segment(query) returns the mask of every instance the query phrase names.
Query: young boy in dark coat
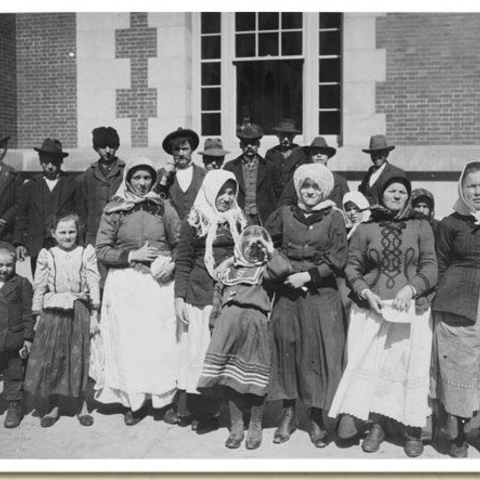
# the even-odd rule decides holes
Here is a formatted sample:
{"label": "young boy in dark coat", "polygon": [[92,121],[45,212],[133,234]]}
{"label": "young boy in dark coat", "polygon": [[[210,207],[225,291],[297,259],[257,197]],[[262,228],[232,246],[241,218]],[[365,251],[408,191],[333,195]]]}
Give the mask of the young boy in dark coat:
{"label": "young boy in dark coat", "polygon": [[32,313],[32,287],[29,281],[15,273],[16,253],[15,248],[7,242],[0,242],[0,370],[4,378],[3,396],[8,403],[8,409],[4,424],[5,428],[14,428],[18,426],[23,416],[22,409],[23,377],[23,367],[22,360],[28,356],[34,336],[34,321]]}

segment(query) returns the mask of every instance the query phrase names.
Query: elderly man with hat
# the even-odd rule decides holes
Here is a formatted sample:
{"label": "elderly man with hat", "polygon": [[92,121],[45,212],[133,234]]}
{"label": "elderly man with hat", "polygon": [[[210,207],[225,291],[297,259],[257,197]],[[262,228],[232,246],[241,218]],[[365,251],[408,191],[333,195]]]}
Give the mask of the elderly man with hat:
{"label": "elderly man with hat", "polygon": [[260,126],[251,123],[249,119],[245,119],[241,126],[237,130],[237,136],[240,140],[241,155],[225,165],[224,169],[233,172],[239,184],[239,189],[237,201],[251,224],[263,225],[271,213],[277,208],[282,187],[279,168],[271,162],[268,162],[258,154],[260,140],[263,136],[263,132]]}
{"label": "elderly man with hat", "polygon": [[83,204],[81,185],[75,178],[62,171],[61,167],[63,160],[69,154],[63,151],[61,141],[47,137],[41,146],[33,149],[38,152],[42,173],[35,176],[22,187],[20,203],[13,238],[13,243],[16,247],[18,259],[22,262],[27,254],[31,257],[32,274],[35,270],[37,257],[41,249],[54,246],[54,241],[51,235],[54,217],[60,214],[68,212],[75,212],[79,214],[82,224],[85,216]]}
{"label": "elderly man with hat", "polygon": [[205,176],[206,170],[201,167],[194,164],[192,160],[192,154],[199,144],[199,136],[192,130],[179,127],[178,129],[168,134],[163,141],[162,146],[165,152],[173,157],[173,161],[169,161],[165,166],[157,172],[157,178],[160,179],[155,189],[155,191],[171,199],[181,220],[186,218],[191,208]]}
{"label": "elderly man with hat", "polygon": [[298,145],[293,142],[295,136],[301,132],[295,128],[295,121],[292,119],[282,119],[277,127],[275,127],[271,130],[275,131],[279,141],[279,144],[271,148],[266,152],[265,159],[275,164],[281,170],[281,177],[282,189],[286,186],[293,177],[293,173],[297,167],[306,162],[307,158],[305,157],[304,150]]}
{"label": "elderly man with hat", "polygon": [[[319,136],[314,139],[310,145],[303,147],[306,159],[307,159],[305,163],[319,163],[328,167],[329,159],[336,154],[336,149],[327,145],[326,140],[322,137]],[[335,203],[338,208],[343,209],[343,196],[350,191],[346,179],[341,175],[335,172],[332,172],[334,179],[334,186],[329,198],[331,200]],[[292,178],[288,183],[283,192],[279,202],[279,206],[288,205],[296,205],[298,200],[298,199]]]}
{"label": "elderly man with hat", "polygon": [[0,134],[0,240],[7,241],[11,241],[12,236],[19,205],[22,182],[20,174],[14,168],[2,163],[8,150],[8,142],[10,136]]}
{"label": "elderly man with hat", "polygon": [[206,138],[204,145],[204,151],[197,152],[202,156],[203,163],[206,170],[221,169],[223,165],[225,157],[230,152],[223,149],[223,145],[221,139],[217,138]]}
{"label": "elderly man with hat", "polygon": [[370,154],[373,165],[369,169],[358,188],[358,189],[368,200],[371,206],[379,204],[379,195],[380,197],[379,187],[382,183],[381,179],[393,173],[406,174],[403,170],[387,162],[388,154],[396,147],[388,144],[386,137],[382,134],[371,136],[369,149],[362,149],[363,152]]}

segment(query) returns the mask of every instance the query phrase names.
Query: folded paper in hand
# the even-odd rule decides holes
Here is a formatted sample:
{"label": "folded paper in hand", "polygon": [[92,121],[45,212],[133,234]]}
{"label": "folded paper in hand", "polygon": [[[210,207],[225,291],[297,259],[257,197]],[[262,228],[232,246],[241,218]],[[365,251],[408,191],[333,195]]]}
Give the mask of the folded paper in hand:
{"label": "folded paper in hand", "polygon": [[396,323],[411,323],[415,316],[415,302],[411,301],[409,308],[405,311],[396,310],[393,306],[394,300],[386,300],[382,302],[382,315],[385,321]]}

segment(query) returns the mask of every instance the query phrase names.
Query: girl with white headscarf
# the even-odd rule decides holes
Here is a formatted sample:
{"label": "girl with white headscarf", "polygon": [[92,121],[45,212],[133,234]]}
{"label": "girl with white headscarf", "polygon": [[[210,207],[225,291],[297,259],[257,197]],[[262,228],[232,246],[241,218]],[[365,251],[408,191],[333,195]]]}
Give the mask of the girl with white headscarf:
{"label": "girl with white headscarf", "polygon": [[209,319],[213,304],[214,284],[216,279],[215,268],[225,260],[233,255],[234,243],[247,223],[237,203],[238,183],[233,173],[223,170],[212,170],[207,173],[191,210],[186,221],[182,222],[180,241],[177,252],[175,279],[175,306],[178,324],[180,370],[178,385],[180,392],[177,401],[176,409],[171,409],[166,413],[167,421],[184,425],[192,422],[192,428],[210,430],[218,426],[215,416],[218,414],[218,404],[198,393],[197,386],[204,359],[210,340]]}
{"label": "girl with white headscarf", "polygon": [[435,238],[438,263],[439,279],[437,291],[433,306],[435,314],[434,345],[433,360],[435,366],[432,381],[432,395],[439,401],[447,415],[443,433],[450,439],[450,455],[454,457],[467,457],[467,436],[475,440],[480,432],[480,324],[479,320],[480,268],[480,162],[471,162],[464,166],[458,185],[458,199],[453,207],[454,213],[444,218],[438,225]]}
{"label": "girl with white headscarf", "polygon": [[368,221],[370,217],[370,211],[365,209],[369,209],[369,203],[365,196],[361,193],[356,191],[348,192],[344,195],[342,205],[343,203],[343,210],[345,218],[347,231],[347,237],[349,240],[360,223]]}
{"label": "girl with white headscarf", "polygon": [[[156,178],[156,171],[152,162],[144,158],[138,158],[127,164],[123,181],[112,201],[106,206],[100,222],[96,244],[97,258],[109,269],[105,285],[101,313],[100,332],[103,343],[103,354],[95,358],[103,360],[100,365],[93,365],[96,392],[95,399],[103,403],[120,403],[128,409],[124,418],[126,425],[135,425],[143,416],[141,409],[149,398],[154,408],[161,408],[171,403],[176,392],[177,380],[177,353],[173,277],[175,248],[178,241],[180,223],[176,212],[169,201],[165,201],[152,191]],[[153,276],[150,265],[160,257],[164,258],[162,270]]]}
{"label": "girl with white headscarf", "polygon": [[298,204],[294,206],[282,206],[271,215],[267,222],[266,227],[281,252],[286,255],[293,268],[293,273],[276,289],[276,297],[271,319],[273,336],[272,366],[270,376],[269,400],[283,400],[283,409],[279,425],[274,435],[274,444],[288,441],[296,427],[295,404],[297,399],[309,407],[310,426],[309,433],[312,443],[320,449],[328,444],[327,430],[323,418],[329,408],[342,373],[344,342],[345,338],[342,305],[336,282],[336,278],[344,268],[347,255],[347,242],[344,217],[331,200],[325,200],[330,194],[334,183],[332,174],[328,168],[319,164],[307,164],[299,167],[294,174],[294,183],[298,198]]}

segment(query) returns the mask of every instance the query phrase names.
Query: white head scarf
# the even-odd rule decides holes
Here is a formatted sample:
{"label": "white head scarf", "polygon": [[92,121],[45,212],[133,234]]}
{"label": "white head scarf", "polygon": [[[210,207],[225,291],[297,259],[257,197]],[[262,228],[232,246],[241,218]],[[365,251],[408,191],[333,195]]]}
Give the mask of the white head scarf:
{"label": "white head scarf", "polygon": [[[370,206],[368,201],[362,193],[357,191],[347,192],[344,196],[342,202],[343,207],[343,211],[347,228],[351,228],[346,237],[349,238],[360,223],[368,221],[370,217],[370,210],[364,210]],[[358,210],[363,210],[363,216],[361,221],[355,224],[350,221],[345,210],[345,205],[350,202],[357,206]]]}
{"label": "white head scarf", "polygon": [[[330,170],[325,166],[321,164],[303,164],[295,170],[293,180],[298,199],[298,207],[304,211],[319,211],[329,207],[335,206],[334,202],[330,200],[325,200],[332,192],[334,184],[334,177]],[[317,183],[322,193],[322,198],[320,202],[312,208],[307,208],[303,202],[300,192],[302,186],[306,179],[311,179]]]}
{"label": "white head scarf", "polygon": [[468,162],[464,167],[461,174],[458,184],[458,191],[459,197],[453,206],[453,210],[462,215],[467,216],[473,216],[475,219],[475,225],[480,225],[480,210],[478,210],[472,205],[467,202],[464,197],[463,193],[462,184],[464,180],[466,170],[473,163],[480,163],[478,162]]}
{"label": "white head scarf", "polygon": [[[152,190],[156,180],[156,170],[152,161],[143,157],[138,157],[129,161],[126,166],[123,180],[113,198],[111,204],[107,205],[106,210],[109,213],[121,210],[130,210],[136,204],[149,200],[159,204],[162,202],[161,196]],[[145,166],[145,169],[152,172],[152,184],[149,192],[144,195],[141,195],[134,191],[130,183],[127,179],[132,170]]]}
{"label": "white head scarf", "polygon": [[[208,272],[213,279],[214,277],[215,262],[213,255],[213,243],[216,237],[217,230],[217,226],[227,223],[235,243],[238,243],[239,235],[238,225],[241,231],[244,229],[247,223],[245,218],[236,200],[238,193],[238,183],[233,173],[225,170],[211,170],[206,175],[187,219],[188,223],[196,229],[199,238],[206,236],[204,261]],[[229,210],[222,212],[218,211],[215,204],[218,194],[227,181],[233,181],[236,187],[236,193],[235,198]]]}

